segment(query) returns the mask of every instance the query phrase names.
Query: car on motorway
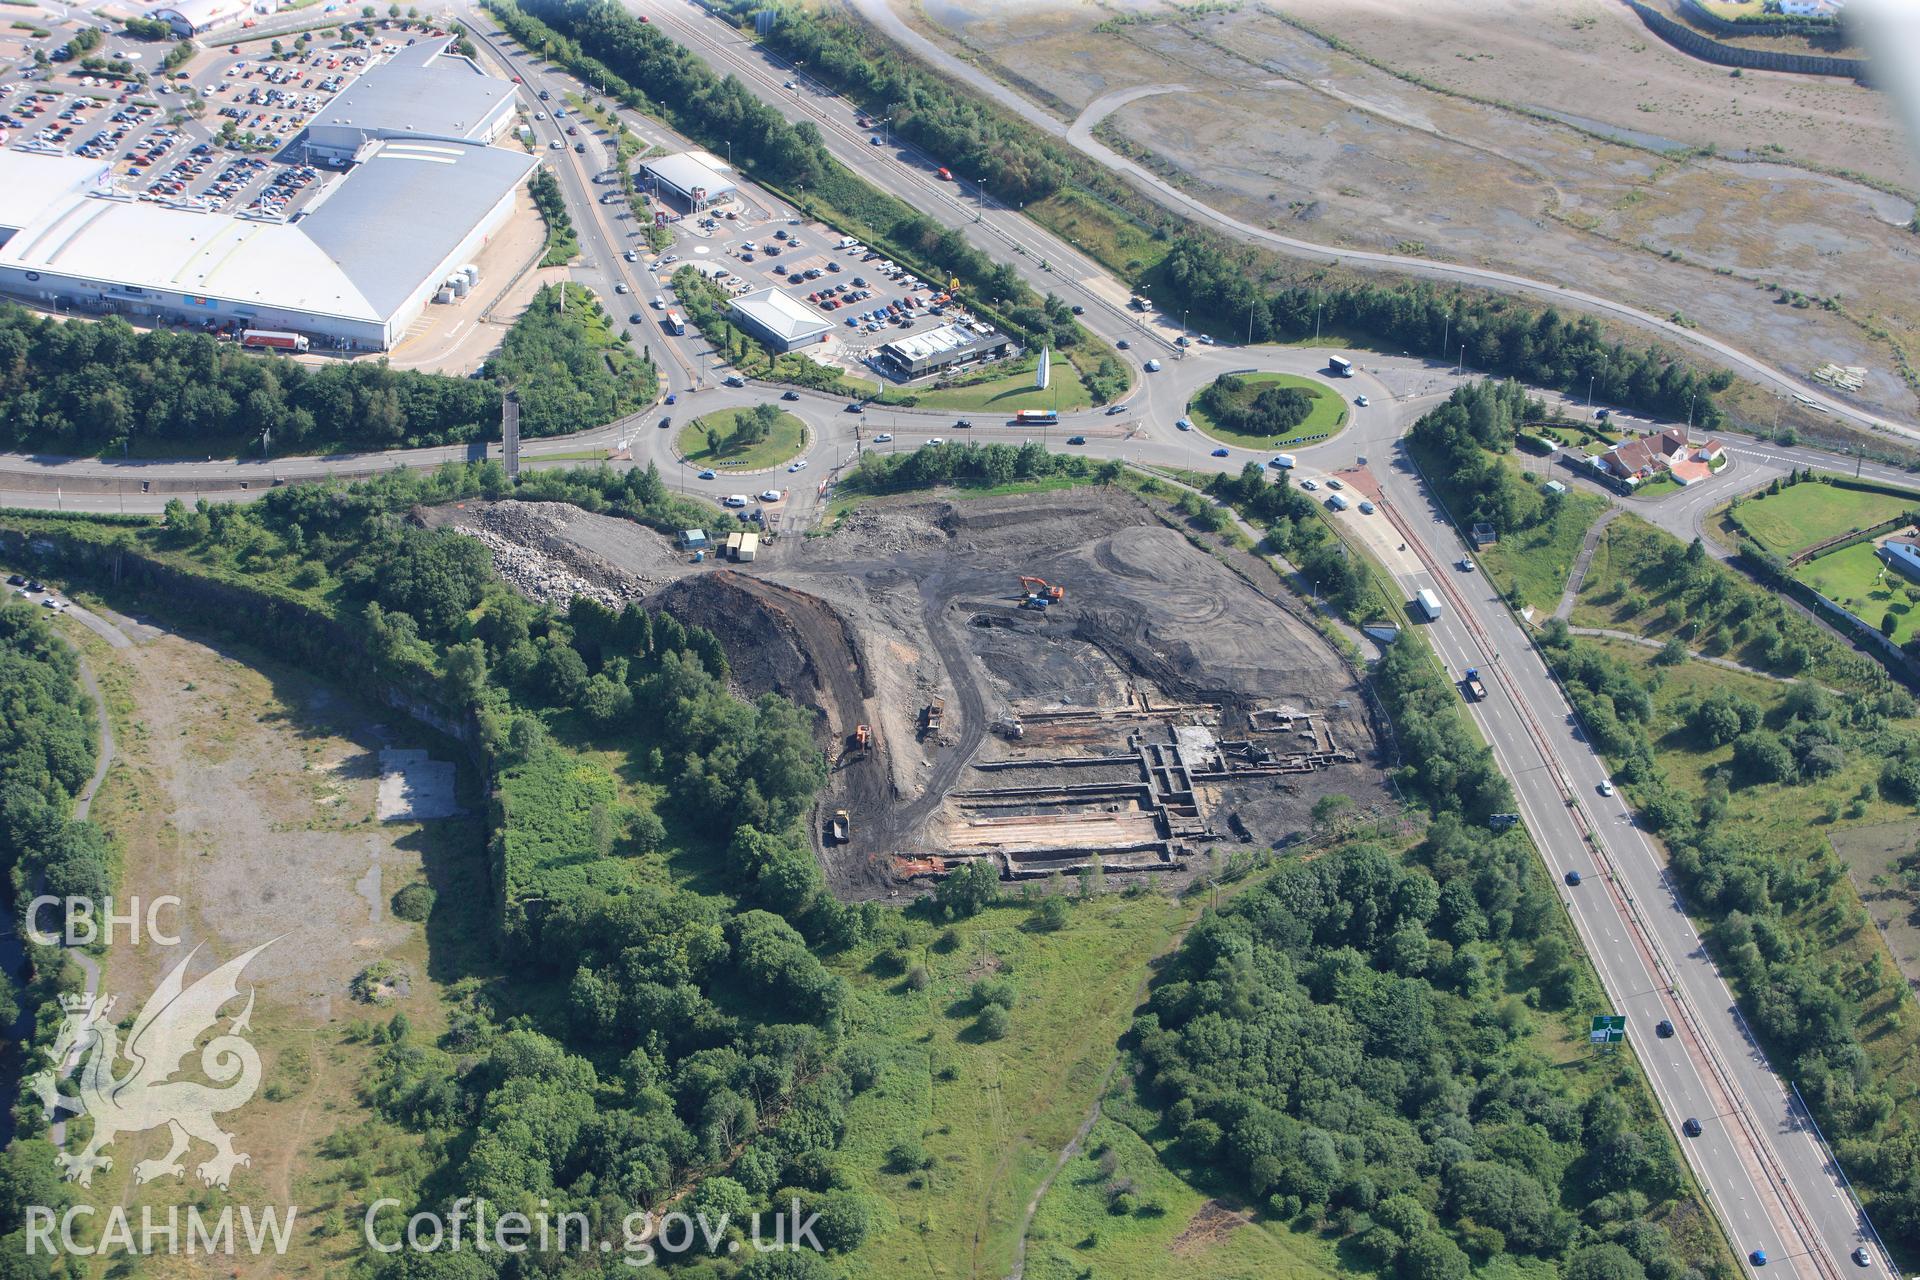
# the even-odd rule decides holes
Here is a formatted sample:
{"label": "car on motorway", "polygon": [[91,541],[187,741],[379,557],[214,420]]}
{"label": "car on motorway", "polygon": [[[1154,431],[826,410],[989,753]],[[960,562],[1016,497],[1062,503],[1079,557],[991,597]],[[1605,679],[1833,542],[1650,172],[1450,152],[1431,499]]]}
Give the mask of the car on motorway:
{"label": "car on motorway", "polygon": [[563,145],[561,141],[556,139],[550,141],[548,145],[550,150],[558,150],[562,149]]}
{"label": "car on motorway", "polygon": [[1859,1267],[1869,1267],[1871,1263],[1871,1255],[1865,1246],[1861,1246],[1852,1251],[1851,1258]]}
{"label": "car on motorway", "polygon": [[1598,786],[1597,790],[1601,796],[1610,797],[1615,794],[1616,789],[1613,783],[1609,780],[1603,780]]}
{"label": "car on motorway", "polygon": [[1219,447],[1212,450],[1211,456],[1224,458],[1230,456],[1230,450],[1224,447]]}
{"label": "car on motorway", "polygon": [[1699,1137],[1703,1131],[1701,1123],[1697,1118],[1689,1117],[1683,1122],[1682,1129],[1683,1134],[1688,1137]]}
{"label": "car on motorway", "polygon": [[1570,870],[1565,873],[1564,880],[1567,885],[1571,887],[1576,887],[1580,885],[1582,878],[1581,873],[1576,870]]}
{"label": "car on motorway", "polygon": [[1126,412],[1127,406],[1120,404],[1116,404],[1108,407],[1106,411],[1106,416],[1115,416]]}
{"label": "car on motorway", "polygon": [[954,427],[960,429],[970,429],[973,425],[969,419],[961,418],[954,422]]}
{"label": "car on motorway", "polygon": [[666,397],[664,403],[671,405],[677,403],[677,394],[673,393],[669,393]]}
{"label": "car on motorway", "polygon": [[1763,1267],[1767,1265],[1767,1255],[1764,1249],[1755,1249],[1749,1253],[1749,1259],[1753,1266],[1758,1267]]}
{"label": "car on motorway", "polygon": [[1084,315],[1084,306],[1076,304],[1071,307],[1071,313],[1076,316]]}
{"label": "car on motorway", "polygon": [[1367,395],[1358,395],[1355,399],[1355,404],[1359,407],[1369,407],[1369,401]]}
{"label": "car on motorway", "polygon": [[630,314],[629,321],[630,324],[639,324],[644,322],[644,313],[636,311]]}
{"label": "car on motorway", "polygon": [[1086,438],[1081,435],[1076,435],[1068,438],[1066,444],[1078,446],[1086,444]]}
{"label": "car on motorway", "polygon": [[1158,372],[1161,368],[1161,363],[1156,359],[1150,359],[1145,363],[1144,367],[1147,372]]}
{"label": "car on motorway", "polygon": [[930,446],[939,446],[945,443],[944,438],[935,436],[929,439],[926,443]]}
{"label": "car on motorway", "polygon": [[1316,491],[1319,487],[1318,483],[1311,479],[1303,479],[1300,483],[1300,487],[1304,490],[1309,492]]}
{"label": "car on motorway", "polygon": [[1475,566],[1473,561],[1467,557],[1462,557],[1455,563],[1460,572],[1471,573],[1475,571]]}
{"label": "car on motorway", "polygon": [[789,389],[782,394],[781,399],[784,401],[798,401],[800,397],[797,391]]}
{"label": "car on motorway", "polygon": [[638,255],[635,250],[626,250],[623,255],[624,260],[631,263],[637,261]]}
{"label": "car on motorway", "polygon": [[864,405],[860,402],[851,402],[845,407],[845,412],[856,414],[864,414]]}
{"label": "car on motorway", "polygon": [[796,460],[789,464],[787,469],[790,473],[797,472],[806,468],[808,464],[808,460],[803,458]]}
{"label": "car on motorway", "polygon": [[616,282],[615,287],[616,294],[626,295],[630,292],[629,286],[623,282]]}
{"label": "car on motorway", "polygon": [[870,145],[874,147],[879,147],[883,145],[882,141],[879,136],[875,135],[870,137]]}
{"label": "car on motorway", "polygon": [[1120,350],[1129,350],[1131,345],[1129,340],[1125,339],[1121,339],[1116,342],[1116,348]]}
{"label": "car on motorway", "polygon": [[699,471],[697,478],[701,480],[711,480],[715,479],[715,472],[710,469]]}
{"label": "car on motorway", "polygon": [[667,429],[672,427],[673,420],[671,415],[663,415],[660,419],[657,425],[659,429]]}
{"label": "car on motorway", "polygon": [[1655,1029],[1656,1035],[1660,1038],[1671,1038],[1675,1033],[1674,1027],[1671,1021],[1666,1019],[1662,1019],[1656,1023]]}
{"label": "car on motorway", "polygon": [[1358,510],[1363,514],[1369,515],[1375,513],[1375,505],[1370,501],[1364,500],[1358,504]]}
{"label": "car on motorway", "polygon": [[874,436],[875,443],[886,443],[891,442],[894,438],[892,434],[884,432]]}
{"label": "car on motorway", "polygon": [[1191,421],[1184,417],[1176,419],[1175,425],[1177,429],[1184,432],[1193,430],[1193,425]]}

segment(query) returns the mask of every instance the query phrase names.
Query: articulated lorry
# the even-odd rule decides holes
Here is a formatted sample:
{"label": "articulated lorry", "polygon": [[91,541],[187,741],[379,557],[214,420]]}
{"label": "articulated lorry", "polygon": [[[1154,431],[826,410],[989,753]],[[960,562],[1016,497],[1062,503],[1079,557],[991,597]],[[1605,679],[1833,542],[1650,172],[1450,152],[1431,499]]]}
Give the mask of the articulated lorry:
{"label": "articulated lorry", "polygon": [[241,333],[241,346],[251,349],[267,349],[298,353],[308,352],[310,343],[307,337],[292,332],[248,329]]}

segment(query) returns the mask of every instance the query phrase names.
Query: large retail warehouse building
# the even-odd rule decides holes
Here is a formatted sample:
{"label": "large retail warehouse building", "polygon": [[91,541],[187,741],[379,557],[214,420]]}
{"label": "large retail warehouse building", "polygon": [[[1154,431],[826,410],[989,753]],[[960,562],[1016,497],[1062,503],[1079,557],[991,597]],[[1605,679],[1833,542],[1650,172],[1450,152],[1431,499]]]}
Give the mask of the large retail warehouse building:
{"label": "large retail warehouse building", "polygon": [[349,170],[289,221],[241,216],[130,198],[116,189],[105,162],[11,150],[0,151],[0,290],[44,305],[188,323],[289,330],[308,335],[317,347],[382,351],[395,345],[431,301],[512,216],[518,188],[538,162],[533,156],[472,141],[408,136],[404,120],[382,130],[363,117],[364,136]]}

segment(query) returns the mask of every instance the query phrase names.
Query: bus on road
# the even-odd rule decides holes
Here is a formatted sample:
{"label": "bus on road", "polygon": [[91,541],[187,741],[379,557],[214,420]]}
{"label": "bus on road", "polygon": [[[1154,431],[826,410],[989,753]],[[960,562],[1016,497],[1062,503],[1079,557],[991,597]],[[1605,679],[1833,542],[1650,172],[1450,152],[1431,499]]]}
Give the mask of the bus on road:
{"label": "bus on road", "polygon": [[1335,356],[1328,359],[1328,372],[1339,377],[1353,377],[1353,369],[1352,362],[1345,358]]}
{"label": "bus on road", "polygon": [[1055,410],[1036,409],[1018,410],[1014,416],[1015,425],[1045,425],[1058,424],[1058,414]]}
{"label": "bus on road", "polygon": [[664,326],[669,333],[676,335],[684,335],[686,331],[685,321],[681,313],[676,309],[669,308],[665,313]]}

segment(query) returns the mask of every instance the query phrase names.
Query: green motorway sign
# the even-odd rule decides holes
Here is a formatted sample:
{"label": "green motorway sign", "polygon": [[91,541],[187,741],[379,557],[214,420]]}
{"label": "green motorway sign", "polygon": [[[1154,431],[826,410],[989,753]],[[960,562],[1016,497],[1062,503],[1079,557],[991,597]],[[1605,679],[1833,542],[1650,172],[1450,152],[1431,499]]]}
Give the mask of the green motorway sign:
{"label": "green motorway sign", "polygon": [[1596,1044],[1613,1044],[1626,1040],[1626,1019],[1624,1015],[1598,1015],[1591,1018],[1590,1041]]}

